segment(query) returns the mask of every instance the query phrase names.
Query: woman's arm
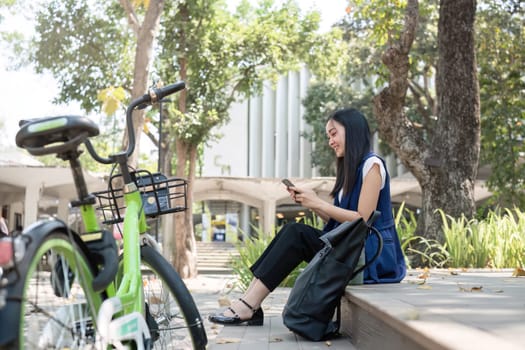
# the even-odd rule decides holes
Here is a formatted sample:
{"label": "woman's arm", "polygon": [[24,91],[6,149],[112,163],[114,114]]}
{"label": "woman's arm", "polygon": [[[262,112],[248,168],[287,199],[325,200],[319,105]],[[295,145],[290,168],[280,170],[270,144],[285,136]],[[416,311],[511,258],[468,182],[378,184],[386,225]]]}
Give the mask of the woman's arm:
{"label": "woman's arm", "polygon": [[339,222],[352,221],[362,217],[367,220],[377,207],[382,180],[378,163],[374,164],[364,179],[359,198],[358,205],[358,210],[354,211],[338,207],[325,201],[318,197],[316,193],[311,189],[289,188],[296,192],[290,194],[294,200],[303,206],[312,210],[325,221],[331,218]]}

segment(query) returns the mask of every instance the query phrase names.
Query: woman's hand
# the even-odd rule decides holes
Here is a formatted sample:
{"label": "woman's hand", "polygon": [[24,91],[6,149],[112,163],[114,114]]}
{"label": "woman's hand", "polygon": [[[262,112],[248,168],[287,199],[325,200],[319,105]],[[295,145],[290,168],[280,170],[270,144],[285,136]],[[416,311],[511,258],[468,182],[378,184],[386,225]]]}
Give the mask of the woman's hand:
{"label": "woman's hand", "polygon": [[302,188],[291,187],[289,190],[292,199],[297,203],[302,205],[303,207],[314,210],[321,205],[324,201],[318,197],[316,193],[312,189]]}

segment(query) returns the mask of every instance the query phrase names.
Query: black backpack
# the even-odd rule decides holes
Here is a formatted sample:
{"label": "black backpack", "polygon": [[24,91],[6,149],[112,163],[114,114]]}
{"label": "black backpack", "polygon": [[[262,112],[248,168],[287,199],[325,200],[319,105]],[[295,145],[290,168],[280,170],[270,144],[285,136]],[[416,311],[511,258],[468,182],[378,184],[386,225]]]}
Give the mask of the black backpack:
{"label": "black backpack", "polygon": [[[329,339],[339,335],[340,319],[340,301],[350,280],[372,263],[380,255],[382,248],[382,235],[370,225],[380,214],[376,211],[368,223],[361,219],[350,222],[345,222],[319,238],[326,244],[314,257],[297,278],[282,313],[284,325],[294,332],[310,340],[317,341]],[[367,237],[372,232],[377,235],[379,244],[377,253],[363,266],[356,268]],[[337,318],[333,319],[337,307]]]}

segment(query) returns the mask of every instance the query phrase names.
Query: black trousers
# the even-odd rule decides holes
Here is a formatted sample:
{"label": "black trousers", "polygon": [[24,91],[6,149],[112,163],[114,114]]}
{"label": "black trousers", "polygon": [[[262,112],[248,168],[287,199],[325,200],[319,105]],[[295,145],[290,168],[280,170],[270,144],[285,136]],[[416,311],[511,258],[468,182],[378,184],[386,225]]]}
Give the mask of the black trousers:
{"label": "black trousers", "polygon": [[319,238],[323,233],[322,231],[301,223],[291,223],[285,225],[278,233],[255,263],[251,267],[250,269],[255,277],[262,281],[267,288],[272,291],[303,261],[309,262],[324,245]]}

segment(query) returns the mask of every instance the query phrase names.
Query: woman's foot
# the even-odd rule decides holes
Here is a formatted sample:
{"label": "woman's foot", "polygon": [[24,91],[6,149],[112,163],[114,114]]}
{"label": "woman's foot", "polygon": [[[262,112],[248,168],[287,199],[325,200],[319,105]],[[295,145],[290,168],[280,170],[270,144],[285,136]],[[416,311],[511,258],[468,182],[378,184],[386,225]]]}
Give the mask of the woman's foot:
{"label": "woman's foot", "polygon": [[234,304],[222,313],[213,314],[209,316],[209,321],[220,324],[227,325],[234,325],[246,323],[248,325],[263,325],[264,321],[264,315],[262,310],[260,307],[255,309],[244,300],[241,297],[238,302]]}

